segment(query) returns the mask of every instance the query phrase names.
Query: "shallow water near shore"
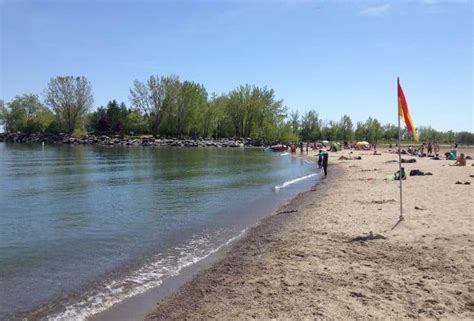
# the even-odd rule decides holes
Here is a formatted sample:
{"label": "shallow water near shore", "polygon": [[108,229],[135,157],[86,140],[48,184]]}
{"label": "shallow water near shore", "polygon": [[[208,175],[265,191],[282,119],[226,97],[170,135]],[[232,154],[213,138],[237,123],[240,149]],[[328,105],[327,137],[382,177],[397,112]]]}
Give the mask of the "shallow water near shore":
{"label": "shallow water near shore", "polygon": [[51,319],[82,319],[100,312],[125,299],[158,286],[168,277],[179,274],[180,270],[211,255],[243,234],[247,228],[298,193],[310,187],[318,178],[314,164],[289,155],[284,156],[260,149],[192,149],[140,147],[57,146],[18,145],[0,144],[0,288],[0,319],[24,316],[45,317]]}

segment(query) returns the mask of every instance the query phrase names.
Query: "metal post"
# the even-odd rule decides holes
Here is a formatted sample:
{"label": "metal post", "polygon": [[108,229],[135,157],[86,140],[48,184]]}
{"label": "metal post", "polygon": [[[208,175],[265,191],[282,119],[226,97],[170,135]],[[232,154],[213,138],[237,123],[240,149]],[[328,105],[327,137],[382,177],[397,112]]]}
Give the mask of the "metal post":
{"label": "metal post", "polygon": [[400,195],[400,220],[404,219],[403,218],[403,212],[402,193],[402,176],[401,155],[401,137],[400,116],[400,111],[399,94],[398,89],[399,91],[399,79],[397,76],[397,108],[398,128],[398,149],[399,163],[399,167]]}

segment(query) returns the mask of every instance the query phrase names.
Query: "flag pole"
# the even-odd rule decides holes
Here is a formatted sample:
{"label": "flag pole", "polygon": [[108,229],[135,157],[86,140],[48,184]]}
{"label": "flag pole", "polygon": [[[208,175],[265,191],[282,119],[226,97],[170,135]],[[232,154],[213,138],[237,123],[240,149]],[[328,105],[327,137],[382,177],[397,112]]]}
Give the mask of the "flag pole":
{"label": "flag pole", "polygon": [[403,178],[402,177],[401,156],[401,132],[400,117],[399,86],[399,79],[397,76],[397,108],[398,128],[398,146],[399,166],[399,177],[400,187],[399,185],[400,193],[400,220],[403,220],[403,213],[402,192],[402,182]]}

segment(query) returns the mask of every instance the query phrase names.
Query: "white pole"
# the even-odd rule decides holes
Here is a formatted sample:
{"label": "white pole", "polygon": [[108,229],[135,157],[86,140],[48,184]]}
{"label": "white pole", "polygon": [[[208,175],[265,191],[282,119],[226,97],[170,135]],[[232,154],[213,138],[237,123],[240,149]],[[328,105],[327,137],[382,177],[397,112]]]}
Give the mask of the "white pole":
{"label": "white pole", "polygon": [[399,167],[400,195],[400,220],[404,219],[403,218],[403,212],[402,193],[402,177],[401,156],[401,132],[400,121],[400,117],[399,92],[398,94],[399,86],[399,79],[397,76],[397,108],[398,128],[398,149],[399,163]]}

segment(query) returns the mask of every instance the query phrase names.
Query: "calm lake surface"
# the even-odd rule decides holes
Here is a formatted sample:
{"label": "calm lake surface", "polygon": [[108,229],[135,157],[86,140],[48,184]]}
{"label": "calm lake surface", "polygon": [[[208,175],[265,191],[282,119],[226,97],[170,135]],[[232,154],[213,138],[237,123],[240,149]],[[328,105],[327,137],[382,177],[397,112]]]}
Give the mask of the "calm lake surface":
{"label": "calm lake surface", "polygon": [[258,149],[202,149],[180,148],[71,146],[10,145],[0,143],[0,320],[28,315],[43,307],[42,314],[57,320],[82,319],[101,311],[124,299],[160,285],[163,279],[178,274],[181,269],[206,257],[242,235],[245,230],[298,193],[310,187],[317,179],[315,164],[295,157]]}

